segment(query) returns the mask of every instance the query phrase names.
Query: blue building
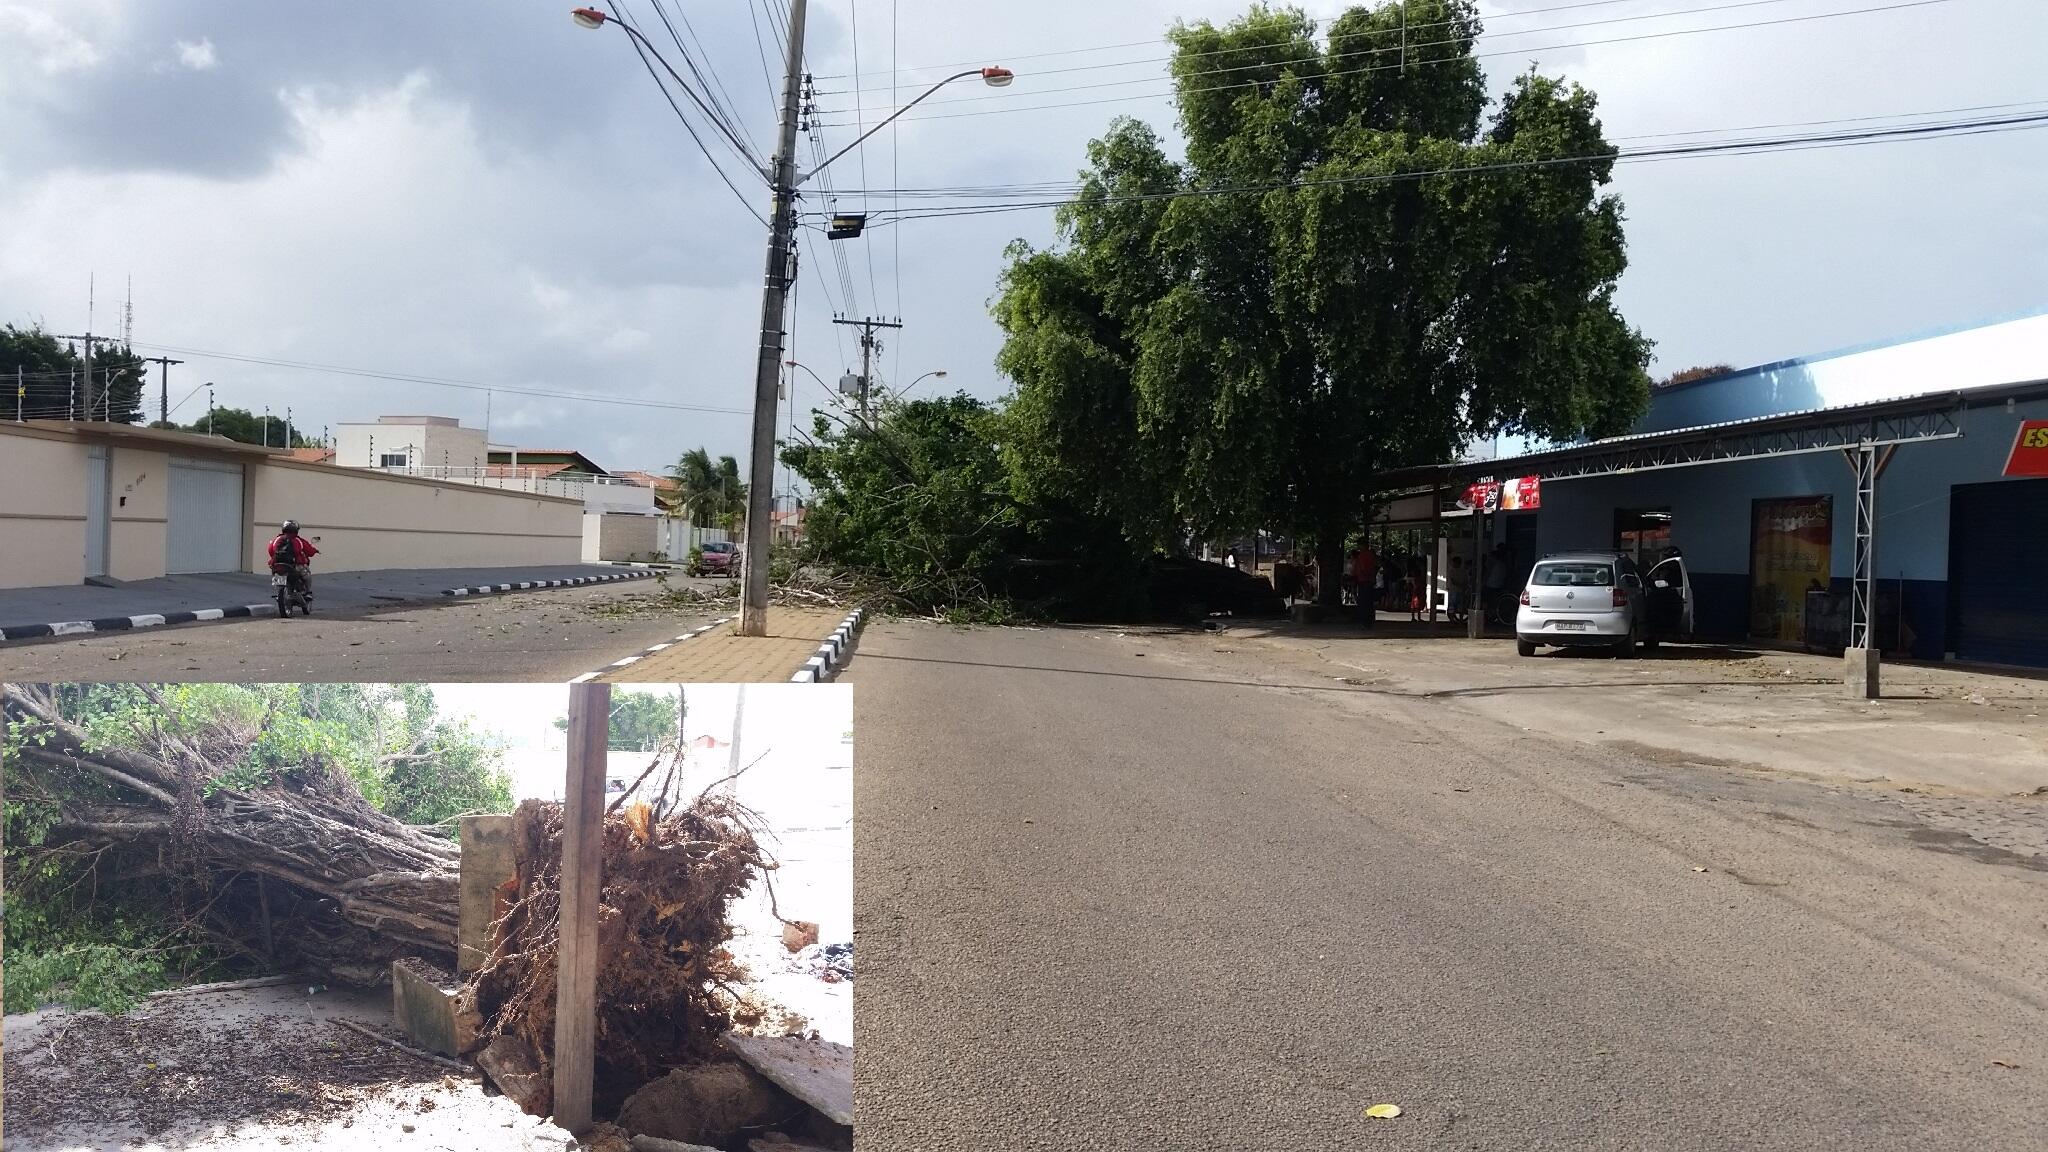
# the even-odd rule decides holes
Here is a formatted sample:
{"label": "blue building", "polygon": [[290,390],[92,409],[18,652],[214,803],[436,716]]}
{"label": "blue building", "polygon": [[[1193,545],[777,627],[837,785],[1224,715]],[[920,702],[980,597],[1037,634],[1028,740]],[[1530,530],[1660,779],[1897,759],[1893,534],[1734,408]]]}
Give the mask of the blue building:
{"label": "blue building", "polygon": [[[1866,646],[1917,658],[2048,666],[2048,310],[1897,341],[1775,363],[1658,390],[1647,415],[1628,436],[1561,447],[1521,444],[1489,458],[1437,469],[1426,480],[1456,494],[1474,480],[1541,481],[1537,508],[1487,516],[1486,538],[1509,544],[1519,570],[1538,555],[1578,548],[1620,548],[1658,556],[1675,547],[1685,558],[1695,592],[1695,627],[1699,634],[1838,649],[1851,642],[1849,622],[1867,623]],[[1859,464],[1876,479],[1862,494],[1868,529],[1858,534]],[[1870,565],[1862,614],[1855,610],[1859,555]],[[1404,481],[1421,481],[1430,470],[1410,470]]]}

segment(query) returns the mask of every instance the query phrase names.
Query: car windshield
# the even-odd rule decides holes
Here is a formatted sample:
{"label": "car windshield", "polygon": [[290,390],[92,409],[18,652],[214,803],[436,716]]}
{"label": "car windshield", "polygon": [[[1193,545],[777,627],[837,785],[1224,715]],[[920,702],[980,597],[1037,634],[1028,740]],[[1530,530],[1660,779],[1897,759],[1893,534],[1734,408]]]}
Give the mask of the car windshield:
{"label": "car windshield", "polygon": [[1613,582],[1613,568],[1611,564],[1590,561],[1542,562],[1534,570],[1530,583],[1536,586],[1611,586]]}

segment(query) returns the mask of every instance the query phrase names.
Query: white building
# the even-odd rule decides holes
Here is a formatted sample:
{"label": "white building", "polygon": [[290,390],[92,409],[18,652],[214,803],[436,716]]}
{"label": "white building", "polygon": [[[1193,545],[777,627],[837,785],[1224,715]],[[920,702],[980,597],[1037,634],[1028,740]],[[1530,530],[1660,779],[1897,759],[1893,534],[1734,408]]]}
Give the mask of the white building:
{"label": "white building", "polygon": [[343,423],[336,428],[334,465],[345,467],[370,468],[459,479],[463,469],[473,470],[470,475],[483,475],[490,459],[484,430],[463,427],[455,417],[396,415],[379,417],[375,423]]}

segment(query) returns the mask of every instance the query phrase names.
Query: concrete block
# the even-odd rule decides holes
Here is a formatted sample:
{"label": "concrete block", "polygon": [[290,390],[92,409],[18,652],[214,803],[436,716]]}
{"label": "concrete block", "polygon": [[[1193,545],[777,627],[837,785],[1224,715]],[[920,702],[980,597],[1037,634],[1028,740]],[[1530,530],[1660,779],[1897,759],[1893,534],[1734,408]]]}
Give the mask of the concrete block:
{"label": "concrete block", "polygon": [[419,1047],[451,1057],[460,1056],[463,1042],[456,1021],[456,989],[442,986],[423,971],[401,960],[393,963],[392,975],[394,1020],[407,1036]]}
{"label": "concrete block", "polygon": [[493,945],[490,927],[501,915],[499,888],[517,875],[511,815],[473,815],[461,817],[459,824],[461,854],[460,861],[457,955],[459,975],[466,976],[487,958]]}
{"label": "concrete block", "polygon": [[1844,682],[1847,695],[1856,699],[1878,699],[1880,694],[1880,679],[1881,651],[1874,648],[1851,648],[1844,651]]}

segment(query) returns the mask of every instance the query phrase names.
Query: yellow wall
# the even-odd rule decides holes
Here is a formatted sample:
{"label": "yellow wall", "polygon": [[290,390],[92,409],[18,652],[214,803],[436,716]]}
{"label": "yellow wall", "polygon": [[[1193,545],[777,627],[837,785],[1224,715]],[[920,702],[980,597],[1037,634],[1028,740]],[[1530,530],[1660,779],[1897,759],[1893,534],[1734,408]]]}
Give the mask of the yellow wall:
{"label": "yellow wall", "polygon": [[285,517],[297,519],[321,551],[315,571],[346,571],[387,568],[482,567],[577,563],[581,560],[582,502],[451,483],[429,481],[362,470],[270,460],[250,467],[254,513],[250,553],[252,569],[260,571],[266,547]]}
{"label": "yellow wall", "polygon": [[86,453],[83,445],[64,437],[49,437],[8,429],[9,434],[0,435],[0,587],[26,587],[81,583],[85,575],[84,534],[86,511]]}
{"label": "yellow wall", "polygon": [[166,574],[169,453],[126,447],[111,448],[109,575],[118,580],[138,580],[156,578]]}

